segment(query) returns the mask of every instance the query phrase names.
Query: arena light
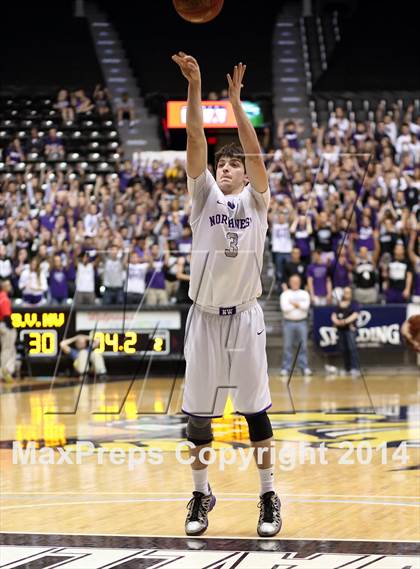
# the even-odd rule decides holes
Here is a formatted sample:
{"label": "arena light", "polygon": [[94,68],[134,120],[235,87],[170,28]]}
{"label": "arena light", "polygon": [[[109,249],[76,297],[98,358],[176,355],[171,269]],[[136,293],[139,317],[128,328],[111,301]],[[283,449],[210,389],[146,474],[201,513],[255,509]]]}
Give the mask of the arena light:
{"label": "arena light", "polygon": [[99,144],[98,142],[93,142],[90,144],[91,148],[98,148]]}
{"label": "arena light", "polygon": [[67,163],[65,162],[61,162],[59,165],[60,169],[64,170],[65,169],[67,168]]}
{"label": "arena light", "polygon": [[103,170],[108,168],[109,166],[110,165],[106,162],[102,162],[101,164],[100,162],[99,168]]}
{"label": "arena light", "polygon": [[42,162],[39,164],[40,168],[45,168],[46,166],[46,162]]}
{"label": "arena light", "polygon": [[[208,100],[202,101],[203,121],[204,128],[236,128],[237,125],[232,106],[229,100]],[[187,101],[167,101],[167,122],[168,128],[186,128],[186,119]],[[264,121],[260,104],[248,101],[243,101],[242,105],[253,126],[262,126]]]}
{"label": "arena light", "polygon": [[4,137],[8,134],[7,133],[6,131],[0,131],[0,137]]}
{"label": "arena light", "polygon": [[117,132],[114,130],[115,131],[111,131],[109,134],[109,136],[113,138],[117,136]]}
{"label": "arena light", "polygon": [[48,121],[45,121],[45,125],[48,126],[54,125],[52,124],[54,123],[50,120],[46,120]]}
{"label": "arena light", "polygon": [[57,135],[58,137],[62,137],[63,136],[63,132],[61,131],[57,131]]}
{"label": "arena light", "polygon": [[21,138],[26,136],[26,132],[24,131],[19,131],[18,133],[18,137]]}
{"label": "arena light", "polygon": [[75,152],[70,154],[70,158],[73,160],[75,160],[79,159],[80,155],[80,154]]}
{"label": "arena light", "polygon": [[92,131],[90,136],[92,137],[90,138],[95,138],[99,136],[99,132],[97,131]]}
{"label": "arena light", "polygon": [[86,169],[88,167],[88,163],[86,161],[81,163],[80,164],[81,168]]}
{"label": "arena light", "polygon": [[77,138],[81,136],[81,132],[79,131],[75,131],[73,134],[73,138]]}

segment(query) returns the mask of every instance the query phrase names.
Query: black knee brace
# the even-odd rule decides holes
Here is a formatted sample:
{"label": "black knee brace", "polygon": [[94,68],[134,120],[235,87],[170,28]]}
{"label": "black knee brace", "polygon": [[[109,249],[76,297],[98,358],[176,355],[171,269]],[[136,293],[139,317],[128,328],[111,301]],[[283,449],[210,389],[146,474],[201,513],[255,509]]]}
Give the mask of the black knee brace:
{"label": "black knee brace", "polygon": [[209,418],[194,417],[190,416],[188,420],[186,431],[187,431],[187,440],[191,442],[196,446],[207,445],[211,443],[213,439],[213,436],[211,424],[211,419]]}
{"label": "black knee brace", "polygon": [[257,442],[265,440],[271,438],[273,434],[271,423],[266,411],[263,412],[256,415],[244,416],[248,424],[250,439],[253,442]]}

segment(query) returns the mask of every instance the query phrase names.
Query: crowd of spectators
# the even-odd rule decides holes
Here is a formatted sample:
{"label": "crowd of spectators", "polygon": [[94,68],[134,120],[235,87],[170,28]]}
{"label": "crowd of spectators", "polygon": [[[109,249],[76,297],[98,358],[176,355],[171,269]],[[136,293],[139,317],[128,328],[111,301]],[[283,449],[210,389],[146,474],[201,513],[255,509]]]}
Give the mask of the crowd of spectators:
{"label": "crowd of spectators", "polygon": [[60,90],[53,107],[61,113],[63,122],[73,122],[76,116],[82,116],[94,111],[101,116],[109,116],[111,109],[108,90],[99,83],[95,88],[91,97],[88,96],[83,89],[79,89],[71,93],[64,89]]}
{"label": "crowd of spectators", "polygon": [[66,151],[66,143],[57,127],[67,127],[96,116],[102,120],[111,119],[111,106],[107,89],[98,84],[95,88],[91,97],[87,96],[83,88],[71,93],[63,88],[59,91],[51,107],[51,113],[57,114],[59,118],[48,121],[51,125],[46,132],[33,125],[26,137],[22,139],[16,131],[15,136],[4,148],[0,148],[2,162],[9,166],[20,164],[34,156],[36,160],[56,161],[65,159]]}
{"label": "crowd of spectators", "polygon": [[[315,306],[338,301],[345,287],[353,286],[355,299],[360,303],[420,301],[419,199],[420,183],[420,120],[414,118],[413,107],[408,107],[404,112],[396,107],[390,114],[378,108],[375,123],[352,123],[339,107],[331,116],[328,125],[315,128],[307,139],[293,120],[280,124],[274,144],[266,135],[263,143],[272,196],[269,214],[269,240],[279,293],[287,288],[290,277],[298,273]],[[10,279],[14,288],[13,298],[29,304],[62,303],[72,299],[81,304],[137,304],[143,301],[148,304],[187,303],[191,244],[190,212],[191,201],[187,191],[185,166],[179,159],[170,164],[153,160],[137,162],[123,161],[117,163],[113,173],[88,175],[70,164],[63,170],[53,163],[27,164],[24,170],[10,174],[0,173],[0,280]],[[65,121],[95,105],[98,113],[109,113],[106,90],[100,88],[91,100],[80,90],[73,94],[61,90],[56,99]],[[53,131],[39,145],[39,152],[60,154],[60,144]],[[3,160],[21,160],[24,153],[17,138],[3,153]]]}
{"label": "crowd of spectators", "polygon": [[[98,84],[90,98],[81,88],[73,93],[61,89],[51,106],[58,116],[46,134],[33,127],[26,138],[17,136],[0,150],[0,156],[6,167],[0,174],[0,281],[10,280],[13,287],[13,300],[31,305],[58,304],[74,301],[79,304],[167,304],[172,302],[189,303],[188,295],[191,230],[188,223],[189,205],[184,166],[176,161],[168,166],[156,161],[137,166],[129,161],[116,163],[112,173],[100,173],[78,163],[64,162],[66,153],[65,142],[59,135],[60,122],[64,127],[75,123],[83,131],[83,118],[105,117],[111,120],[108,92]],[[132,102],[124,92],[115,103],[118,121],[132,124],[135,119]],[[28,160],[28,155],[36,151],[37,160]],[[9,170],[16,164],[24,168]]]}
{"label": "crowd of spectators", "polygon": [[20,298],[26,303],[35,305],[48,302],[61,303],[73,298],[80,304],[92,304],[101,300],[102,304],[127,303],[140,303],[147,288],[145,300],[146,304],[163,304],[187,301],[184,283],[189,280],[189,254],[191,247],[191,230],[188,223],[190,204],[185,182],[185,171],[178,163],[166,169],[155,161],[138,168],[128,161],[121,165],[115,174],[97,175],[94,183],[86,183],[81,175],[70,180],[68,174],[48,166],[34,174],[30,165],[25,172],[2,180],[0,200],[0,278],[12,280],[15,299]]}
{"label": "crowd of spectators", "polygon": [[353,286],[355,300],[360,303],[385,302],[389,303],[420,302],[420,116],[415,117],[414,106],[410,104],[405,110],[398,104],[387,110],[382,102],[376,110],[374,121],[351,122],[342,108],[336,108],[325,126],[314,126],[311,137],[303,138],[301,128],[293,121],[279,122],[277,133],[277,150],[266,148],[270,185],[273,197],[269,215],[271,247],[278,291],[286,290],[291,276],[298,273],[309,292],[313,306],[339,302],[346,287]]}

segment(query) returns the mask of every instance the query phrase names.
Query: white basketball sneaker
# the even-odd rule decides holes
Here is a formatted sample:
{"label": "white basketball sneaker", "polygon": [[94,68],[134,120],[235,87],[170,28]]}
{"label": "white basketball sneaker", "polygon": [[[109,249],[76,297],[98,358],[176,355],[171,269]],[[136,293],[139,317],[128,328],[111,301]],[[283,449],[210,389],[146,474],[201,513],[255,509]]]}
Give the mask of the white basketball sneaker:
{"label": "white basketball sneaker", "polygon": [[260,498],[259,506],[260,510],[260,514],[257,527],[258,534],[262,537],[273,537],[280,531],[282,524],[280,513],[281,504],[278,496],[274,491],[270,491],[263,494]]}
{"label": "white basketball sneaker", "polygon": [[206,495],[200,492],[194,491],[192,497],[187,506],[188,512],[185,523],[185,531],[188,536],[197,536],[203,534],[206,530],[208,526],[208,514],[213,508],[216,502],[216,498],[212,493],[210,488],[210,494]]}

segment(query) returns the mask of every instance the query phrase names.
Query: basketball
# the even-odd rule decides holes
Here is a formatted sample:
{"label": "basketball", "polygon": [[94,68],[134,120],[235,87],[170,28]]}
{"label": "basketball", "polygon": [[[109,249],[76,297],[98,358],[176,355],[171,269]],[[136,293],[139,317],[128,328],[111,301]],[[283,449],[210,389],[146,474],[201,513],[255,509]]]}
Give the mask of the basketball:
{"label": "basketball", "polygon": [[184,19],[191,23],[199,24],[206,23],[214,19],[221,11],[225,0],[173,0],[173,4],[178,14]]}
{"label": "basketball", "polygon": [[409,329],[414,341],[420,343],[420,314],[419,314],[411,316],[408,320],[409,328]]}

